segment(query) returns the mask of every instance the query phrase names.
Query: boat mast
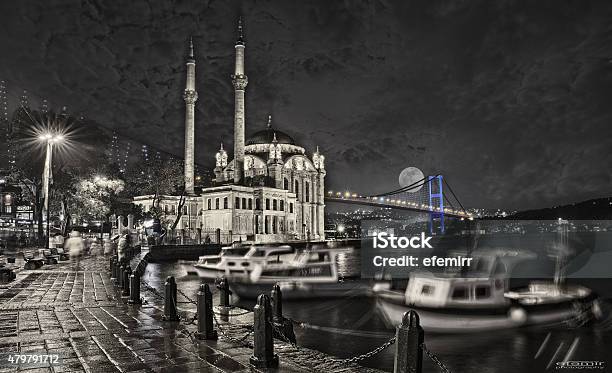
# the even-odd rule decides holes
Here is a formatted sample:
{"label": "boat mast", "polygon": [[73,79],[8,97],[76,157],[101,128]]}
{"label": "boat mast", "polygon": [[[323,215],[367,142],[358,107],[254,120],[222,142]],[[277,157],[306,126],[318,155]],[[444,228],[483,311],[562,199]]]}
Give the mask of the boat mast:
{"label": "boat mast", "polygon": [[564,271],[565,257],[568,252],[568,220],[566,220],[559,218],[557,231],[558,235],[557,244],[557,253],[555,263],[555,268],[554,281],[555,285],[559,286],[564,282],[565,278]]}

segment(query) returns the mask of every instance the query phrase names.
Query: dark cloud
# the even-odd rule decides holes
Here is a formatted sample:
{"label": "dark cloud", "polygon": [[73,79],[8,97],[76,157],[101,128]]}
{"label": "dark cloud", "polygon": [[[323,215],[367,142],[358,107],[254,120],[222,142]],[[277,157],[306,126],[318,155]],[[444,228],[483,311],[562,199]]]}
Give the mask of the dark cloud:
{"label": "dark cloud", "polygon": [[238,3],[215,1],[36,1],[1,2],[0,7],[0,77],[8,80],[9,89],[26,89],[58,106],[64,105],[104,125],[175,154],[182,154],[184,56],[189,35],[194,37],[198,64],[197,159],[208,166],[221,139],[231,148],[233,95],[229,76],[232,72],[235,21],[239,13],[244,14],[247,34],[247,134],[264,126],[271,112],[276,126],[295,136],[308,150],[319,144],[328,161],[330,189],[352,188],[367,193],[396,189],[398,173],[406,166],[418,166],[427,173],[443,172],[466,205],[521,208],[544,206],[611,194],[612,143],[612,34],[610,30],[612,3],[601,1],[315,1],[263,1]]}

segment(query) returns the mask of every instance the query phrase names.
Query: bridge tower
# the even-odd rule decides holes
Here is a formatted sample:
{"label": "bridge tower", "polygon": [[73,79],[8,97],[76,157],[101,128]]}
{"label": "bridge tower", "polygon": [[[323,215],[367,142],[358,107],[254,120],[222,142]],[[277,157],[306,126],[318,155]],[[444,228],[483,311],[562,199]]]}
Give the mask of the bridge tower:
{"label": "bridge tower", "polygon": [[444,218],[444,207],[443,184],[443,175],[438,175],[428,177],[428,185],[430,225],[430,232],[433,236],[435,228],[435,221],[439,219],[439,230],[442,235],[445,231]]}

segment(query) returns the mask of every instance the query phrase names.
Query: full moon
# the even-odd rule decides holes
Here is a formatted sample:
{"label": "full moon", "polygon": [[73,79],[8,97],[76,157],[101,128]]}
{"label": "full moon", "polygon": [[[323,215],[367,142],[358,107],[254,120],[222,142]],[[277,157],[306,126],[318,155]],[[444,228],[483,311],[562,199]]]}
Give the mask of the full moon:
{"label": "full moon", "polygon": [[[424,179],[424,175],[422,171],[415,167],[407,167],[400,173],[399,178],[399,185],[402,187],[406,187]],[[422,187],[422,185],[408,191],[412,193],[419,191]]]}

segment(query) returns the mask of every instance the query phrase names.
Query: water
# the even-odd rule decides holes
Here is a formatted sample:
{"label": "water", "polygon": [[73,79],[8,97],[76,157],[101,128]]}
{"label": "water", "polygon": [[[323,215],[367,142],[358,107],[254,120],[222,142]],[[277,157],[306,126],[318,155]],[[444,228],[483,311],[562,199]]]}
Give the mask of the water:
{"label": "water", "polygon": [[[612,345],[612,319],[593,326],[578,328],[559,328],[555,329],[529,328],[472,334],[444,335],[426,334],[425,341],[429,350],[433,352],[454,372],[510,373],[555,371],[555,362],[565,360],[598,360],[608,363],[609,350]],[[307,327],[294,329],[299,345],[319,350],[341,358],[348,358],[372,350],[392,337],[394,332],[385,326],[376,308],[374,299],[353,296],[339,299],[322,299],[285,302],[283,308],[286,316],[307,323]],[[194,299],[200,283],[198,276],[186,274],[186,265],[176,262],[158,264],[150,263],[143,278],[152,285],[161,290],[166,276],[175,276],[179,288]],[[375,357],[362,361],[361,364],[389,371],[393,369],[394,348],[390,347]],[[359,274],[359,251],[339,256],[339,270],[346,276]],[[590,287],[607,297],[612,296],[612,286],[609,280],[572,280]],[[424,372],[436,372],[440,370],[424,355]],[[252,307],[254,301],[239,301],[241,306]],[[549,334],[548,341],[536,359],[536,355]],[[215,304],[218,299],[215,290]],[[606,301],[606,309],[611,306]],[[181,306],[191,308],[186,304]]]}

